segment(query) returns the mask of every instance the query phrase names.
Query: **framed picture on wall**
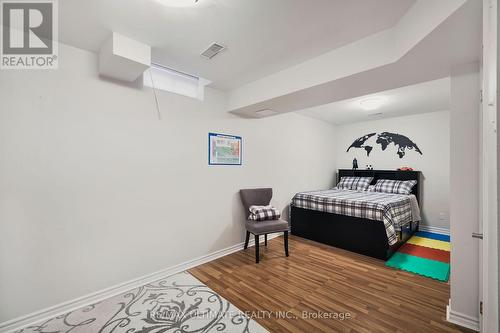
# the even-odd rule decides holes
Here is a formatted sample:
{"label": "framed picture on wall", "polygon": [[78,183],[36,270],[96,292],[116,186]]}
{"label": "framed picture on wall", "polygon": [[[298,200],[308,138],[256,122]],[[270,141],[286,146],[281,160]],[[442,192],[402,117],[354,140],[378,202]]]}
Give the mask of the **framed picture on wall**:
{"label": "framed picture on wall", "polygon": [[238,136],[214,133],[208,133],[208,140],[209,142],[208,147],[208,159],[209,165],[242,165],[242,138]]}

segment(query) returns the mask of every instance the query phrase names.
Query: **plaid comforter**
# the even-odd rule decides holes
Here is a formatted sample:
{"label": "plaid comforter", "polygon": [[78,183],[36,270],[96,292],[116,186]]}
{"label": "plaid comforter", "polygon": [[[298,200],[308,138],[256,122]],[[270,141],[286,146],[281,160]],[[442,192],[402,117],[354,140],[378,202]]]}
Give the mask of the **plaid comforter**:
{"label": "plaid comforter", "polygon": [[410,199],[408,195],[391,194],[385,193],[362,191],[331,189],[322,191],[303,192],[296,194],[292,200],[292,205],[299,208],[314,210],[355,217],[363,218],[371,220],[383,221],[386,231],[389,245],[395,244],[398,239],[396,230],[412,221],[412,212]]}

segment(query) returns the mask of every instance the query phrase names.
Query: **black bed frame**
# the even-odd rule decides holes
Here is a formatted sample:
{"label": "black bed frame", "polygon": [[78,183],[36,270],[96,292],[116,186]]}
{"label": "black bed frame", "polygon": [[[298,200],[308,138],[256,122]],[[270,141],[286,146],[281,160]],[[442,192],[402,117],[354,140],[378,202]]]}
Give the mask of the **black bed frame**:
{"label": "black bed frame", "polygon": [[[411,223],[399,233],[398,242],[389,247],[385,228],[382,221],[367,221],[366,219],[300,208],[291,206],[291,233],[294,235],[379,259],[386,260],[419,229],[419,222]],[[372,185],[379,179],[408,180],[417,180],[417,185],[413,188],[412,192],[420,203],[421,171],[362,170],[356,170],[340,169],[337,176],[337,182],[342,177],[348,176],[373,177]]]}

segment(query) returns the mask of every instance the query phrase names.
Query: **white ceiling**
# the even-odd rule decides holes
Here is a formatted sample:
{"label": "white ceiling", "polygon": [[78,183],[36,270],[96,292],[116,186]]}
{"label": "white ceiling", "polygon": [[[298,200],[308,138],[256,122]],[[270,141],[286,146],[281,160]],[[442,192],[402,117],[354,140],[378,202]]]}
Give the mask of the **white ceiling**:
{"label": "white ceiling", "polygon": [[[170,0],[65,0],[59,2],[60,30],[59,38],[64,43],[92,51],[98,51],[101,45],[113,31],[153,46],[153,61],[211,80],[216,87],[227,90],[276,72],[395,25],[413,4],[415,0],[264,0],[200,0],[196,6],[179,8],[166,5]],[[229,48],[209,62],[198,55],[213,42],[217,42],[225,45]]]}
{"label": "white ceiling", "polygon": [[[422,83],[368,95],[340,101],[315,107],[300,111],[298,113],[334,124],[339,125],[356,122],[380,119],[421,113],[425,113],[437,111],[448,110],[450,106],[450,79],[448,77],[441,79]],[[385,103],[378,109],[370,111],[363,110],[360,106],[359,102],[365,98],[374,96],[379,96],[385,98]],[[381,111],[382,115],[375,115]]]}
{"label": "white ceiling", "polygon": [[260,118],[256,112],[263,109],[272,109],[279,114],[311,108],[340,101],[439,79],[449,77],[454,67],[479,61],[481,56],[482,24],[482,2],[475,0],[456,0],[438,1],[419,0],[402,18],[394,27],[350,44],[287,69],[250,83],[229,92],[228,108],[231,113],[248,118]]}

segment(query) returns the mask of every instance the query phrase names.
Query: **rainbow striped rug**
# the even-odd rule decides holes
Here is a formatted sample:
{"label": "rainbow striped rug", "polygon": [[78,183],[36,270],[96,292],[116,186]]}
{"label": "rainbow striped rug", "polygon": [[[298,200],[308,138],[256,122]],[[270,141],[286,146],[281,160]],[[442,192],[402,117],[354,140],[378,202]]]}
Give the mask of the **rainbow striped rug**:
{"label": "rainbow striped rug", "polygon": [[385,264],[387,266],[410,272],[442,281],[448,282],[450,270],[450,237],[446,235],[420,231],[413,236],[402,246],[398,250]]}

